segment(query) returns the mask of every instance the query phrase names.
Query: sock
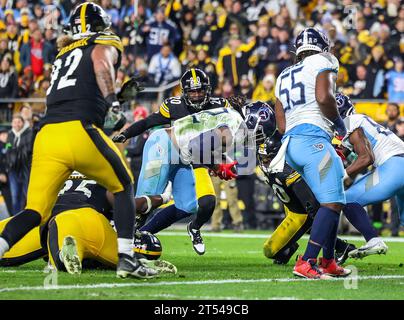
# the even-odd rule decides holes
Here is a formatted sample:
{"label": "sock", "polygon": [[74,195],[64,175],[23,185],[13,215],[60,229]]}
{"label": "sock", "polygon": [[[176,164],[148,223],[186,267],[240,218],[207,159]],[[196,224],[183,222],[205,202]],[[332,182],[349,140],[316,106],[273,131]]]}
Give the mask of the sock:
{"label": "sock", "polygon": [[336,223],[338,226],[339,218],[339,214],[336,212],[326,207],[320,207],[314,219],[311,231],[310,240],[316,243],[309,242],[305,252],[303,256],[303,260],[307,261],[309,259],[316,259],[322,247],[324,247],[329,239],[330,239],[330,235],[333,231]]}
{"label": "sock", "polygon": [[135,217],[136,208],[133,196],[133,188],[130,184],[125,187],[126,188],[122,191],[114,194],[114,222],[117,232],[118,238],[131,239],[134,233]]}
{"label": "sock", "polygon": [[190,214],[176,208],[175,205],[171,205],[157,212],[147,223],[147,224],[140,228],[140,231],[147,231],[153,234],[157,233],[160,231],[165,229],[174,223],[184,218],[189,216]]}
{"label": "sock", "polygon": [[0,257],[4,257],[3,256],[9,249],[9,245],[8,243],[4,238],[0,237]]}
{"label": "sock", "polygon": [[134,252],[133,251],[133,238],[131,239],[122,238],[118,238],[118,253],[120,253],[128,255],[132,257],[133,257]]}
{"label": "sock", "polygon": [[199,205],[198,211],[193,220],[191,223],[191,228],[199,230],[206,222],[208,222],[212,215],[214,211],[216,203],[216,197],[212,195],[208,195],[206,196],[200,197],[198,200],[198,207]]}
{"label": "sock", "polygon": [[[333,259],[334,259],[335,255],[335,250],[336,240],[337,236],[338,228],[339,223],[337,223],[336,223],[332,231],[333,232],[330,232],[328,240],[326,244],[323,249],[323,257],[328,260]],[[338,221],[339,222],[339,218]]]}
{"label": "sock", "polygon": [[364,237],[366,241],[368,241],[373,238],[378,236],[377,232],[373,227],[370,220],[368,215],[364,209],[360,204],[356,203],[349,203],[344,207],[343,212],[348,220]]}

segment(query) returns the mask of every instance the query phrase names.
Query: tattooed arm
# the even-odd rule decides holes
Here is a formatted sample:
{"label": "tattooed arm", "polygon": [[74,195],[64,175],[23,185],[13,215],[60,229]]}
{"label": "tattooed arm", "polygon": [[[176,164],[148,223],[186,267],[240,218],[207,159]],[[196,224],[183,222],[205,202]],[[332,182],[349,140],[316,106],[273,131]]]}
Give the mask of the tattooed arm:
{"label": "tattooed arm", "polygon": [[112,104],[113,101],[109,101],[109,98],[116,98],[113,100],[118,101],[115,94],[115,72],[114,65],[118,59],[118,53],[117,49],[111,46],[101,45],[96,45],[92,52],[91,56],[92,60],[97,83],[104,97]]}

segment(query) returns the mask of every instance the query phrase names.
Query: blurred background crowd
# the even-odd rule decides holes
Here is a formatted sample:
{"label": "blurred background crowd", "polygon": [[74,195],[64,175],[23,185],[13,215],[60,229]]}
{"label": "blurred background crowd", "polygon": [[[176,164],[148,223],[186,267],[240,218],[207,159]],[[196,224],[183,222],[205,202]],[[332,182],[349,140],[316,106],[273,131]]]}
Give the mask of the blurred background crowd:
{"label": "blurred background crowd", "polygon": [[[404,5],[398,0],[314,0],[224,0],[220,1],[204,0],[96,0],[111,15],[113,31],[121,37],[125,49],[117,76],[117,88],[131,76],[138,75],[147,88],[137,101],[125,106],[130,122],[136,121],[156,110],[164,97],[181,94],[176,81],[187,68],[196,67],[203,69],[210,77],[214,95],[228,97],[234,94],[245,94],[249,100],[274,101],[275,80],[279,73],[294,62],[293,45],[295,37],[304,27],[314,26],[324,31],[332,41],[332,52],[340,62],[337,86],[339,90],[351,96],[360,112],[370,115],[404,139]],[[51,66],[57,52],[57,39],[62,34],[72,9],[83,0],[0,0],[0,121],[3,125],[0,129],[0,189],[10,214],[16,214],[24,204],[29,168],[29,157],[38,122],[45,111],[44,97],[50,84]],[[212,226],[216,230],[229,225],[238,230],[244,228],[268,228],[265,217],[271,216],[273,225],[283,215],[282,205],[257,175],[241,177],[229,185],[218,185],[218,193],[224,200],[218,203],[225,209],[228,203],[236,203],[240,213],[232,212],[233,224],[227,215],[222,221],[218,212]],[[375,223],[381,231],[387,227],[389,233],[395,235],[399,233],[394,204],[388,202],[369,209]],[[135,174],[140,167],[142,147],[148,133],[125,144],[125,152]]]}

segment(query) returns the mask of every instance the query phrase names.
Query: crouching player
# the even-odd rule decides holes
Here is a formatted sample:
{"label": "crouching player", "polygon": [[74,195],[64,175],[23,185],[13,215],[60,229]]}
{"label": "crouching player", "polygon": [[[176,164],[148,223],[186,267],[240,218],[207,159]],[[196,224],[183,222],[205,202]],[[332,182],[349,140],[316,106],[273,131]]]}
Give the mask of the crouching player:
{"label": "crouching player", "polygon": [[[56,203],[52,211],[52,216],[49,222],[42,228],[37,227],[30,232],[15,245],[4,257],[1,262],[3,266],[15,266],[49,255],[49,262],[59,270],[65,270],[73,274],[81,273],[83,260],[96,261],[107,267],[115,267],[118,261],[117,257],[116,232],[111,224],[113,195],[93,180],[86,179],[83,175],[76,172],[69,177],[60,192]],[[168,201],[170,197],[169,192],[160,195],[145,197],[135,199],[138,214],[144,214]],[[174,272],[177,268],[168,262],[147,263],[149,267],[153,267],[161,272]],[[150,235],[138,234],[134,243],[151,241],[155,238]],[[145,252],[140,244],[135,251],[141,252],[140,258],[154,253]],[[156,251],[157,255],[161,254],[161,249]],[[144,258],[141,263],[145,263]]]}

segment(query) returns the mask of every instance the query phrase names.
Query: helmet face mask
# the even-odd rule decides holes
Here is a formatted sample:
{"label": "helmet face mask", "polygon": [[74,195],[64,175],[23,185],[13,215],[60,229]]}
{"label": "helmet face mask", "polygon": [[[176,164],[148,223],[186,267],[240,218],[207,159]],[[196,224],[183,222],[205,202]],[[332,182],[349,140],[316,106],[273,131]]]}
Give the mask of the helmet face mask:
{"label": "helmet face mask", "polygon": [[210,81],[206,74],[202,70],[193,68],[185,72],[181,78],[180,83],[182,91],[182,95],[187,105],[192,107],[198,110],[202,110],[204,106],[208,103],[211,93],[211,88]]}

